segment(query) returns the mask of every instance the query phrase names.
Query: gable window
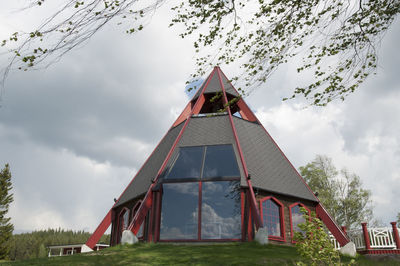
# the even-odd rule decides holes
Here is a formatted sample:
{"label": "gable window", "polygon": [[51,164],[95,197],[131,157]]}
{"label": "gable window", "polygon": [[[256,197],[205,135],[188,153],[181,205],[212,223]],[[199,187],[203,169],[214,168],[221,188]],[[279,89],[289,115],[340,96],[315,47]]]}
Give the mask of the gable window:
{"label": "gable window", "polygon": [[281,203],[275,198],[270,196],[263,198],[260,202],[260,209],[262,221],[264,226],[267,230],[269,237],[269,239],[274,240],[280,240],[284,241],[285,232],[284,228],[283,209],[283,204]]}
{"label": "gable window", "polygon": [[192,147],[181,147],[177,157],[171,168],[165,177],[166,180],[177,179],[208,179],[225,177],[240,177],[240,174],[234,151],[232,145],[227,145],[198,146]]}
{"label": "gable window", "polygon": [[167,174],[166,179],[174,179],[199,178],[202,165],[203,155],[203,147],[183,147],[185,148],[180,148],[178,156],[170,172]]}
{"label": "gable window", "polygon": [[306,209],[308,213],[308,215],[310,215],[310,211],[304,204],[300,203],[295,203],[289,206],[290,213],[291,227],[291,232],[292,242],[294,237],[295,232],[299,232],[303,234],[304,234],[304,231],[301,230],[298,225],[305,222],[305,220],[302,213],[301,212],[300,208],[302,207]]}
{"label": "gable window", "polygon": [[206,154],[205,158],[203,174],[203,178],[224,177],[234,177],[240,176],[240,174],[236,160],[232,145],[218,145],[214,146],[206,146]]}

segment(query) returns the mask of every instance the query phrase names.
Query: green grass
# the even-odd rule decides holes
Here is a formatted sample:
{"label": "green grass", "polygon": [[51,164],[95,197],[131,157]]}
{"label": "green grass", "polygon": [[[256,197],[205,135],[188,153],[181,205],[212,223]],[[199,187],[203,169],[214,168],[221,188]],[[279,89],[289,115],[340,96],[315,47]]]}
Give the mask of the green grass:
{"label": "green grass", "polygon": [[[102,251],[83,254],[78,254],[71,256],[34,259],[11,262],[4,262],[0,264],[5,265],[111,265],[281,265],[294,265],[299,259],[298,255],[294,247],[273,245],[262,246],[255,243],[234,243],[179,245],[167,244],[150,244],[142,243],[131,246],[118,246],[102,250]],[[393,261],[387,261],[379,262],[366,259],[365,257],[360,256],[356,258],[357,265],[400,265]],[[342,262],[349,262],[351,259],[343,257]]]}

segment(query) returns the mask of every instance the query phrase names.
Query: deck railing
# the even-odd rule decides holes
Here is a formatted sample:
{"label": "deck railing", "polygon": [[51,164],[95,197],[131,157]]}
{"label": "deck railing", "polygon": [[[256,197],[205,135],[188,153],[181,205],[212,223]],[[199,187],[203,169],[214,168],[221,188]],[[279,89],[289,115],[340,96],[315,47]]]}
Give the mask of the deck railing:
{"label": "deck railing", "polygon": [[396,248],[396,244],[394,240],[393,233],[393,231],[389,228],[370,228],[368,230],[370,242],[370,247],[374,249],[394,249]]}
{"label": "deck railing", "polygon": [[[361,229],[350,230],[346,232],[350,239],[355,245],[357,250],[394,250],[399,249],[399,245],[400,243],[396,243],[396,233],[399,234],[400,230],[396,225],[392,223],[393,227],[367,228],[365,223],[363,224],[363,228]],[[329,233],[329,236],[332,244],[333,244],[336,250],[342,248],[333,235]],[[366,241],[368,242],[366,246]],[[367,235],[364,233],[367,232]],[[394,231],[397,230],[397,232]]]}

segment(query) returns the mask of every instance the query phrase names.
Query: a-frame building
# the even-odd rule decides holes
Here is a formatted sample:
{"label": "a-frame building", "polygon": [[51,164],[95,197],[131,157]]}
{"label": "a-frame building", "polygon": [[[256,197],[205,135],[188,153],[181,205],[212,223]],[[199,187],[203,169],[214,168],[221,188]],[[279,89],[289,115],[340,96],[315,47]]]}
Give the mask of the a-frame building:
{"label": "a-frame building", "polygon": [[123,230],[131,230],[139,239],[156,242],[163,241],[251,241],[258,229],[263,228],[267,231],[269,241],[292,243],[294,233],[303,219],[299,210],[301,206],[316,213],[342,246],[349,242],[348,238],[327,213],[317,198],[223,73],[218,66],[211,73],[160,142],[92,235],[85,245],[92,248],[112,223],[111,245],[119,244]]}

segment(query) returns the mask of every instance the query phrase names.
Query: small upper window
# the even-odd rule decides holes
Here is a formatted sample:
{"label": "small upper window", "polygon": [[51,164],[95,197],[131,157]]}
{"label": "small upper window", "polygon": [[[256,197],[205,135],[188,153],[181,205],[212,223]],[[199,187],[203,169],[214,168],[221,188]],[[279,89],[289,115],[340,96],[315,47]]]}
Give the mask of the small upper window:
{"label": "small upper window", "polygon": [[203,178],[220,177],[239,177],[240,174],[232,145],[218,145],[214,146],[206,146],[206,155],[205,159],[204,168]]}
{"label": "small upper window", "polygon": [[203,147],[181,147],[179,150],[179,155],[170,172],[167,174],[166,179],[170,179],[177,178],[179,179],[184,178],[198,178],[200,177],[203,155]]}

